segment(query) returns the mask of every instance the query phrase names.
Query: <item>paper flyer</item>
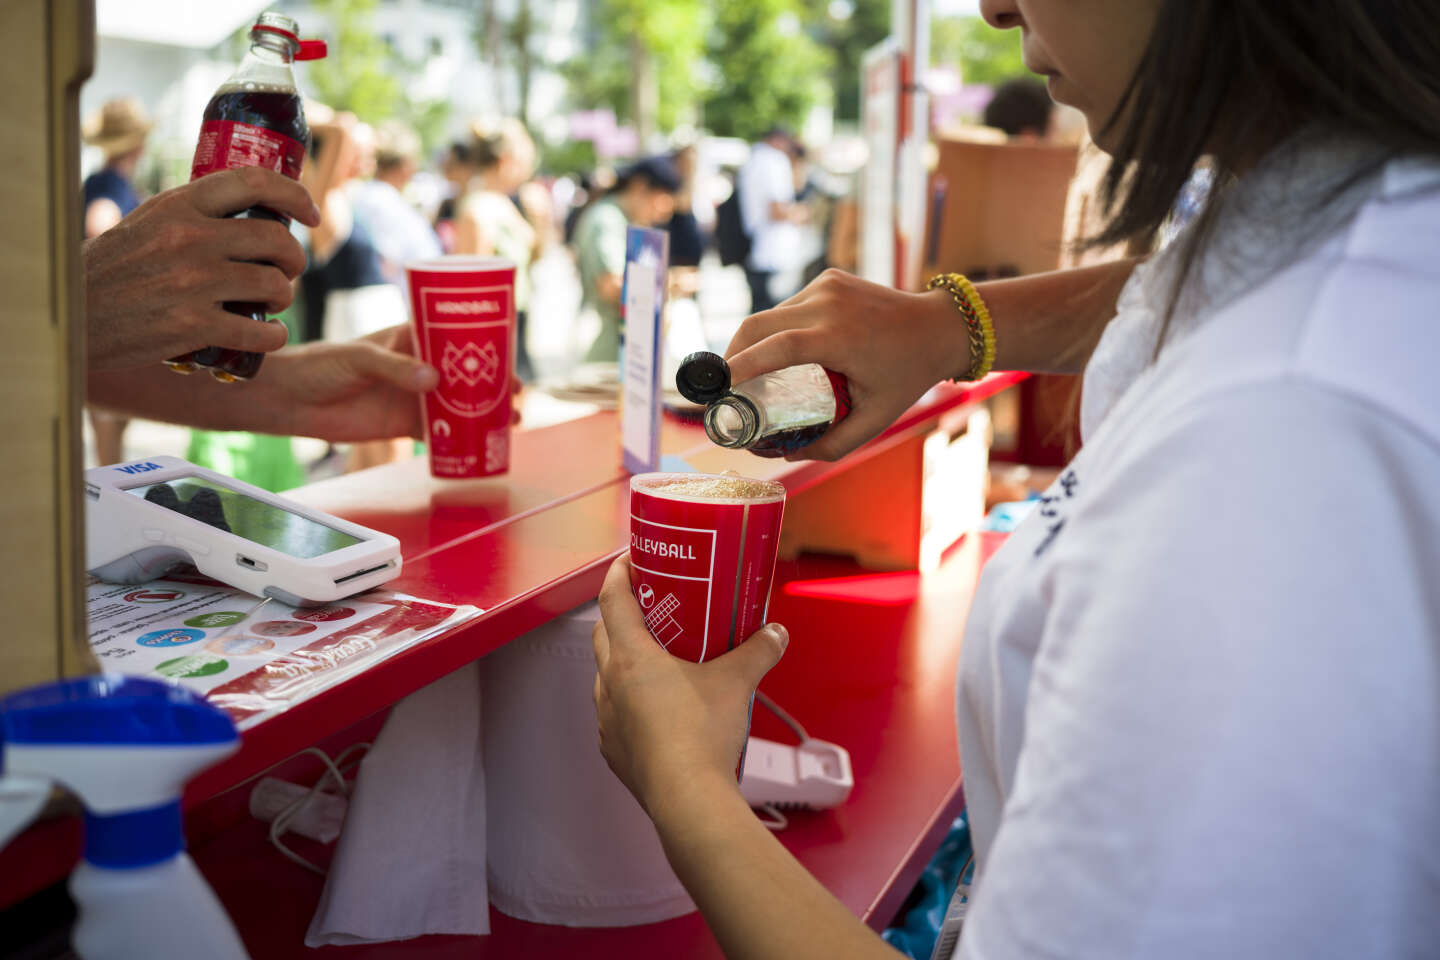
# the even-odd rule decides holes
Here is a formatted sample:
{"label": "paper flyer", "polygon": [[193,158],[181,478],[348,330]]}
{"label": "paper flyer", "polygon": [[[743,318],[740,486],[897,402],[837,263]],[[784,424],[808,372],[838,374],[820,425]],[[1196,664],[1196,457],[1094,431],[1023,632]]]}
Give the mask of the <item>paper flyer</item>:
{"label": "paper flyer", "polygon": [[104,672],[175,680],[225,710],[243,730],[425,639],[481,614],[479,608],[435,603],[381,589],[319,607],[297,608],[240,591],[204,577],[192,569],[141,585],[115,585],[92,579],[87,588],[87,615],[91,648]]}
{"label": "paper flyer", "polygon": [[660,369],[661,320],[663,313],[667,283],[668,233],[663,230],[630,227],[627,231],[627,258],[622,295],[625,335],[621,366],[622,386],[621,426],[624,465],[628,472],[637,473],[655,471],[659,462],[659,431],[661,400],[659,377]]}

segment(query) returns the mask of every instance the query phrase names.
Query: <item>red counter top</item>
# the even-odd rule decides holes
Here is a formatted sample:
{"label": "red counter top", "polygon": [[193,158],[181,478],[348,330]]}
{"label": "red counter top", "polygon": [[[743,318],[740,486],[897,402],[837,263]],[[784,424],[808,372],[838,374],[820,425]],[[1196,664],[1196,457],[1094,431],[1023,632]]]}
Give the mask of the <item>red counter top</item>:
{"label": "red counter top", "polygon": [[[461,482],[432,480],[423,459],[376,468],[292,491],[294,498],[399,537],[406,568],[391,588],[427,599],[481,606],[484,615],[407,650],[245,732],[240,751],[190,784],[185,803],[191,808],[246,781],[310,746],[385,710],[391,703],[596,595],[610,561],[622,551],[628,538],[628,477],[619,464],[617,417],[605,412],[551,427],[516,433],[510,474],[500,479]],[[727,468],[782,482],[794,493],[867,459],[890,438],[925,428],[948,410],[995,393],[1024,378],[1021,374],[998,374],[979,384],[938,386],[880,438],[836,464],[766,460],[709,445],[699,425],[666,418],[661,440],[663,451],[708,472]],[[41,825],[0,853],[0,907],[61,879],[74,863],[76,824],[61,821]],[[946,789],[921,801],[927,813],[875,819],[854,835],[892,835],[901,847],[874,854],[888,871],[913,868],[903,853],[945,826],[928,822],[957,804],[958,771],[949,770]],[[859,737],[899,737],[897,719],[877,706],[869,714],[851,703],[858,693],[845,683],[828,694],[839,724],[860,720]],[[883,688],[925,679],[862,669],[843,657],[814,667],[838,681],[863,677]],[[898,884],[901,898],[910,885],[896,882],[841,895],[858,914],[877,917]],[[950,738],[947,756],[954,762],[953,731],[948,704],[950,673],[942,670],[946,702],[925,700],[915,709]],[[853,838],[833,851],[834,869],[821,878],[839,893],[852,869],[841,864],[861,843]],[[854,799],[843,811],[818,817],[812,829],[831,832],[858,808]],[[927,765],[902,752],[898,783]],[[934,642],[927,628],[894,649],[922,649]],[[957,581],[950,601],[964,613],[971,587]],[[898,629],[910,630],[910,615],[875,636],[894,644]],[[857,748],[842,732],[815,725],[814,734]],[[223,860],[225,845],[244,836],[238,828],[215,840],[215,855]],[[509,942],[498,933],[516,922],[502,920],[492,944]],[[776,595],[776,616],[792,601]],[[802,663],[793,642],[786,663]],[[772,682],[784,685],[784,663]],[[940,614],[916,613],[923,624]],[[277,955],[252,947],[257,957]]]}

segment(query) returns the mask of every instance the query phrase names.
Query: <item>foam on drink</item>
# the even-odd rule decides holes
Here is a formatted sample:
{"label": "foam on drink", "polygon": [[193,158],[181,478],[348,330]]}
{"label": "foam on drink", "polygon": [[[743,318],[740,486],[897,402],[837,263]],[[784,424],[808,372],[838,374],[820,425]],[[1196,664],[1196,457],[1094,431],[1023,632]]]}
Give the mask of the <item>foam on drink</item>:
{"label": "foam on drink", "polygon": [[785,498],[785,487],[776,481],[756,480],[731,474],[709,475],[675,474],[657,474],[636,478],[635,487],[657,495],[699,501],[723,501],[742,502],[771,501]]}

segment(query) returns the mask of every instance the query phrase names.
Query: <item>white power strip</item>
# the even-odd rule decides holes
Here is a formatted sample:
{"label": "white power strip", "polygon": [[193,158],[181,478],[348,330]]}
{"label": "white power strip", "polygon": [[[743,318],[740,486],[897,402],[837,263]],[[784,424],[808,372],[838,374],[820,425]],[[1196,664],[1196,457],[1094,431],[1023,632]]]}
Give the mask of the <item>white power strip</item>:
{"label": "white power strip", "polygon": [[808,739],[797,747],[751,736],[748,742],[740,786],[742,794],[751,807],[770,805],[778,808],[805,807],[816,809],[833,808],[844,802],[852,790],[854,783],[849,754],[843,747],[819,739]]}

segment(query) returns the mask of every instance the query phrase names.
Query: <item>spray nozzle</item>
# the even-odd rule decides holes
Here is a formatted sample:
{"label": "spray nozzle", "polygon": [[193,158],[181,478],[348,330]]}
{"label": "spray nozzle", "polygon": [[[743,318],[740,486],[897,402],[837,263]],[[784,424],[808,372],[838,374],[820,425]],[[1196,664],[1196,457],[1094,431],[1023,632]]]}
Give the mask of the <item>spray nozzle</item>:
{"label": "spray nozzle", "polygon": [[30,688],[0,700],[0,745],[4,775],[0,782],[0,845],[37,815],[52,781],[72,790],[86,807],[86,859],[99,865],[119,868],[149,864],[171,857],[182,848],[179,802],[183,786],[196,773],[237,749],[239,738],[229,717],[194,693],[175,685],[137,678],[94,676]]}

